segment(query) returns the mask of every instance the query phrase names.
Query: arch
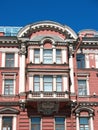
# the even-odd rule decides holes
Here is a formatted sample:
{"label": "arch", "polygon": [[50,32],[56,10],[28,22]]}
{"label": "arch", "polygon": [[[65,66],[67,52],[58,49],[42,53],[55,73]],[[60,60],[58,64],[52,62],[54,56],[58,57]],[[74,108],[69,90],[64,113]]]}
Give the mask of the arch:
{"label": "arch", "polygon": [[94,110],[92,108],[88,107],[80,107],[76,109],[75,113],[78,114],[79,114],[84,111],[88,112],[90,114],[94,114]]}
{"label": "arch", "polygon": [[63,34],[64,35],[66,35],[70,38],[77,39],[77,35],[71,28],[66,25],[62,25],[56,22],[50,21],[40,21],[42,22],[37,22],[33,24],[30,24],[22,28],[18,33],[17,37],[26,37],[30,36],[31,33],[42,30],[53,30]]}

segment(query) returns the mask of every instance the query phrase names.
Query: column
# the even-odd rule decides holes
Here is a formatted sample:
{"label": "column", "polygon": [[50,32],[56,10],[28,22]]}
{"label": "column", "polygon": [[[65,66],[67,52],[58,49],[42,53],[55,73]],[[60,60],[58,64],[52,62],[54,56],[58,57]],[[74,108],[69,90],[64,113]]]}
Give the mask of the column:
{"label": "column", "polygon": [[15,67],[18,67],[18,53],[15,53]]}
{"label": "column", "polygon": [[43,97],[43,90],[44,92],[43,83],[43,75],[40,75],[40,85],[41,97]]}
{"label": "column", "polygon": [[16,116],[13,116],[13,130],[16,130],[17,125],[16,120]]}
{"label": "column", "polygon": [[2,52],[2,67],[5,67],[5,52]]}
{"label": "column", "polygon": [[69,63],[70,73],[70,77],[71,85],[70,86],[71,90],[70,88],[71,92],[72,93],[76,92],[74,90],[74,76],[73,63],[73,58],[72,54],[73,48],[71,45],[69,48],[70,57],[69,58]]}
{"label": "column", "polygon": [[56,49],[57,48],[53,47],[53,63],[56,63]]}
{"label": "column", "polygon": [[98,54],[95,54],[95,63],[97,69],[98,67]]}
{"label": "column", "polygon": [[43,46],[41,46],[40,49],[40,63],[43,63]]}
{"label": "column", "polygon": [[93,121],[93,114],[90,114],[90,129],[93,130],[94,130]]}
{"label": "column", "polygon": [[2,116],[0,116],[0,130],[2,129]]}
{"label": "column", "polygon": [[56,75],[53,75],[53,90],[55,93],[56,89]]}
{"label": "column", "polygon": [[84,67],[89,68],[89,55],[87,54],[85,54],[85,62],[86,66]]}
{"label": "column", "polygon": [[30,48],[30,62],[33,63],[34,63],[34,49],[32,48]]}
{"label": "column", "polygon": [[[66,91],[68,91],[68,78],[65,74],[63,77],[63,89],[64,93]],[[65,98],[68,98],[68,95],[70,94],[65,94]]]}
{"label": "column", "polygon": [[76,114],[76,130],[79,130],[79,114]]}
{"label": "column", "polygon": [[20,55],[20,66],[19,66],[20,68],[19,77],[20,75],[19,80],[20,78],[19,83],[19,93],[26,91],[25,90],[25,59],[26,49],[25,44],[22,44],[21,47],[21,49],[19,53]]}
{"label": "column", "polygon": [[34,91],[34,85],[33,87],[34,80],[33,82],[34,78],[33,75],[30,75],[29,78],[29,90]]}
{"label": "column", "polygon": [[67,50],[66,49],[62,49],[62,61],[63,65],[65,63],[67,63]]}
{"label": "column", "polygon": [[87,76],[87,81],[86,79],[87,83],[86,86],[87,84],[87,95],[89,95],[90,94],[89,89],[89,76]]}

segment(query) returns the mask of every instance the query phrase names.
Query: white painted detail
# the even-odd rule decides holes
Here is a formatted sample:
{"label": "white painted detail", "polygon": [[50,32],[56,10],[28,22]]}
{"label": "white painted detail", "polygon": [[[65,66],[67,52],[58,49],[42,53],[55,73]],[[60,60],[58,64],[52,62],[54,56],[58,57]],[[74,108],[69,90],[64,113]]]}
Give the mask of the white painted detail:
{"label": "white painted detail", "polygon": [[6,52],[4,53],[9,52],[13,53],[11,52],[15,53],[13,52],[19,52],[19,49],[17,48],[0,48],[0,52]]}
{"label": "white painted detail", "polygon": [[95,63],[97,69],[98,67],[98,54],[96,54],[95,57]]}
{"label": "white painted detail", "polygon": [[79,117],[77,115],[76,120],[76,130],[79,130]]}
{"label": "white painted detail", "polygon": [[33,81],[34,79],[32,75],[30,78],[29,76],[29,90],[33,91],[34,89],[33,85]]}
{"label": "white painted detail", "polygon": [[73,64],[73,58],[71,54],[69,60],[70,73],[71,85],[70,87],[71,89],[70,88],[71,92],[72,93],[76,92],[74,90],[74,77]]}
{"label": "white painted detail", "polygon": [[17,125],[16,120],[16,116],[13,116],[13,124],[12,122],[13,126],[12,125],[13,129],[14,130],[16,130]]}
{"label": "white painted detail", "polygon": [[53,63],[56,63],[56,50],[57,49],[53,48]]}
{"label": "white painted detail", "polygon": [[43,47],[41,47],[40,50],[40,61],[42,64],[43,60]]}
{"label": "white painted detail", "polygon": [[30,48],[30,62],[34,63],[34,49]]}
{"label": "white painted detail", "polygon": [[56,76],[54,74],[53,79],[53,91],[56,91]]}
{"label": "white painted detail", "polygon": [[94,130],[93,121],[93,117],[91,115],[90,120],[90,129],[93,130]]}
{"label": "white painted detail", "polygon": [[87,94],[88,96],[90,94],[89,89],[89,77],[87,75],[87,81],[86,79],[87,85]]}
{"label": "white painted detail", "polygon": [[87,54],[85,54],[85,58],[86,68],[89,68],[89,55]]}
{"label": "white painted detail", "polygon": [[14,59],[15,63],[15,67],[18,67],[18,53],[15,53],[15,61]]}
{"label": "white painted detail", "polygon": [[3,51],[2,56],[2,67],[5,67],[5,53]]}
{"label": "white painted detail", "polygon": [[[64,93],[66,91],[68,91],[68,77],[67,76],[63,76],[63,89]],[[68,98],[68,94],[65,94],[65,98]]]}
{"label": "white painted detail", "polygon": [[67,63],[67,50],[66,49],[62,49],[62,61],[63,65],[65,63]]}
{"label": "white painted detail", "polygon": [[2,116],[0,114],[0,130],[2,130]]}
{"label": "white painted detail", "polygon": [[20,74],[19,80],[20,78],[19,85],[19,93],[22,92],[26,91],[25,90],[25,55],[20,55],[20,71],[19,76]]}
{"label": "white painted detail", "polygon": [[43,75],[40,75],[40,91],[43,91]]}

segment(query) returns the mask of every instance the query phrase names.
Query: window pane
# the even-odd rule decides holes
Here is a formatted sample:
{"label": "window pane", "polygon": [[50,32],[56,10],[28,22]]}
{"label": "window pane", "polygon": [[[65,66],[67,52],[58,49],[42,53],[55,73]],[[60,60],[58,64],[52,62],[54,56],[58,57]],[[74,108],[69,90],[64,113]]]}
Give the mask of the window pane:
{"label": "window pane", "polygon": [[79,124],[80,122],[80,130],[89,130],[89,118],[87,117],[80,117]]}
{"label": "window pane", "polygon": [[8,67],[14,67],[14,54],[12,53],[8,53],[7,55],[6,53],[5,66]]}
{"label": "window pane", "polygon": [[7,95],[12,95],[14,91],[14,80],[12,79],[5,79],[4,82],[4,94]]}
{"label": "window pane", "polygon": [[65,123],[65,118],[63,117],[56,117],[55,120],[55,129],[58,130],[65,130],[65,126],[63,125],[65,125],[64,121]]}
{"label": "window pane", "polygon": [[50,49],[45,49],[43,55],[43,59],[45,64],[51,64],[52,62],[52,50]]}
{"label": "window pane", "polygon": [[58,49],[56,51],[56,63],[60,64],[61,62],[61,51],[62,50]]}
{"label": "window pane", "polygon": [[12,130],[12,117],[3,117],[2,124],[2,126],[3,130]]}
{"label": "window pane", "polygon": [[87,95],[87,91],[86,80],[78,80],[78,94],[81,95]]}
{"label": "window pane", "polygon": [[85,55],[83,54],[77,54],[76,58],[77,60],[77,68],[85,68]]}
{"label": "window pane", "polygon": [[32,117],[31,120],[31,130],[40,130],[40,124],[41,118],[39,117]]}
{"label": "window pane", "polygon": [[34,52],[34,63],[39,63],[40,61],[40,50],[39,49],[35,49]]}
{"label": "window pane", "polygon": [[52,91],[53,78],[52,76],[44,76],[44,91]]}

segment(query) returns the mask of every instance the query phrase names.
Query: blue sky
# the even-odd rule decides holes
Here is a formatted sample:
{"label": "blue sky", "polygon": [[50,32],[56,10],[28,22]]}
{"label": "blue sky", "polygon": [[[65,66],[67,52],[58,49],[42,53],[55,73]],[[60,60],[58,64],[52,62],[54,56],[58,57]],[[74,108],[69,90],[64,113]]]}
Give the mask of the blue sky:
{"label": "blue sky", "polygon": [[50,20],[61,23],[61,24],[66,25],[72,28],[76,33],[81,30],[84,29],[93,29],[98,31],[98,0],[0,0],[0,26],[24,26],[28,24],[40,21],[46,20]]}

